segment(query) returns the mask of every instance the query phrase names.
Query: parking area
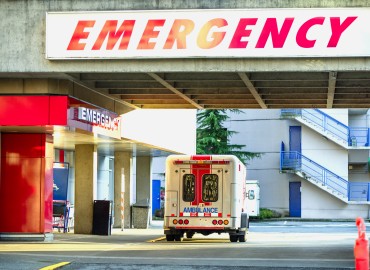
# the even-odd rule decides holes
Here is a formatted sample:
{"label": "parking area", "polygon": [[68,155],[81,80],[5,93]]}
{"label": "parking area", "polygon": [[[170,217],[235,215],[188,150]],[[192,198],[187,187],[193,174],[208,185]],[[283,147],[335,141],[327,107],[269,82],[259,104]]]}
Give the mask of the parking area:
{"label": "parking area", "polygon": [[110,236],[85,235],[79,235],[71,233],[55,233],[54,241],[42,243],[32,242],[1,242],[0,247],[0,269],[41,269],[48,266],[55,266],[60,263],[66,263],[59,269],[175,269],[232,269],[236,267],[240,269],[285,269],[289,268],[300,269],[354,269],[353,246],[358,233],[354,222],[310,222],[286,221],[252,222],[246,243],[230,243],[227,235],[220,235],[214,234],[206,237],[196,234],[193,239],[184,239],[180,242],[168,242],[164,240],[161,224],[156,224],[149,229],[129,229],[122,231],[115,228]]}

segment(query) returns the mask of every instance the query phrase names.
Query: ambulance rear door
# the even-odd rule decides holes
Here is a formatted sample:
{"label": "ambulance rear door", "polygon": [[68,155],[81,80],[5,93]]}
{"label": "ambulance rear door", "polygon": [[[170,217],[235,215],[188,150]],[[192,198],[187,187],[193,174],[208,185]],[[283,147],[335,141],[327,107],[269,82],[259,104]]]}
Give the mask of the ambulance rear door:
{"label": "ambulance rear door", "polygon": [[209,164],[201,166],[199,165],[188,168],[182,168],[180,171],[180,204],[179,206],[180,216],[197,217],[222,217],[222,212],[223,200],[222,196],[223,192],[223,168],[214,168]]}

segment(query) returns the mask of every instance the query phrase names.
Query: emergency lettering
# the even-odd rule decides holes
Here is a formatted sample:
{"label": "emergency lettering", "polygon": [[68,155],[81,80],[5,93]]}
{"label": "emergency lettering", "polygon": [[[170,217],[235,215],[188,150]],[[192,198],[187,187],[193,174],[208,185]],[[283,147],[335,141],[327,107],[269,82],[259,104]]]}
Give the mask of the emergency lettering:
{"label": "emergency lettering", "polygon": [[[228,49],[246,49],[253,48],[264,49],[269,42],[275,49],[284,48],[287,40],[301,48],[313,48],[318,40],[324,40],[327,48],[336,48],[343,35],[351,26],[358,16],[336,17],[327,17],[322,16],[311,18],[303,22],[298,22],[296,17],[286,17],[279,24],[277,18],[266,18],[262,20],[258,18],[240,18],[236,26],[232,26],[225,18],[214,18],[202,24],[190,19],[148,19],[145,28],[139,32],[136,28],[136,20],[107,20],[99,29],[95,20],[78,20],[69,42],[66,47],[68,51],[91,50],[127,50],[130,46],[139,50],[155,50],[162,49],[166,50],[177,49],[183,50],[195,47],[199,49],[208,50],[219,46],[228,41]],[[323,35],[321,30],[329,32],[331,35]],[[262,25],[262,30],[258,30],[258,25]],[[133,40],[133,35],[141,37]],[[189,44],[192,39],[195,43]]]}
{"label": "emergency lettering", "polygon": [[359,8],[317,8],[308,10],[302,8],[280,9],[261,9],[167,10],[136,11],[72,12],[55,13],[47,11],[46,26],[46,59],[115,59],[144,58],[193,58],[204,57],[215,58],[276,57],[280,58],[295,57],[370,57],[370,28],[366,27],[370,22],[369,9]]}

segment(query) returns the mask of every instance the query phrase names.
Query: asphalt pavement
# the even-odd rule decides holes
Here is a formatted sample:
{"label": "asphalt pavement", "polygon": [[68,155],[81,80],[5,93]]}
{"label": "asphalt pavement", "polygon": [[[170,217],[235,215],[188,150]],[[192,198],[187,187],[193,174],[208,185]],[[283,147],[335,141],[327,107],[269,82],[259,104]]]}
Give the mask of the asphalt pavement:
{"label": "asphalt pavement", "polygon": [[184,239],[180,242],[169,242],[165,241],[161,222],[154,222],[149,229],[113,229],[111,236],[83,235],[71,233],[55,233],[53,242],[0,242],[0,270],[17,269],[61,269],[65,270],[74,269],[148,269],[152,270],[173,269],[181,270],[186,269],[297,269],[354,269],[353,247],[358,234],[354,221],[331,222],[327,221],[318,222],[289,220],[260,221],[252,221],[246,243],[230,243],[227,234],[203,236],[197,234],[191,239]]}

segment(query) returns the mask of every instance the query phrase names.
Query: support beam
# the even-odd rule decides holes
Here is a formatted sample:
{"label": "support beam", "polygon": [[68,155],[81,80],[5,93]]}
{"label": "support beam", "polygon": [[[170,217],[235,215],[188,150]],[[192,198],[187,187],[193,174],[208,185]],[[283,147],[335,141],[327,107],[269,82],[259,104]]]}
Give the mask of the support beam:
{"label": "support beam", "polygon": [[[67,73],[65,73],[66,78],[70,80],[81,87],[86,89],[96,94],[96,95],[100,95],[103,98],[105,98],[113,100],[118,103],[122,103],[121,104],[133,109],[142,109],[139,107],[134,105],[122,100],[122,99],[119,98],[103,92],[98,90],[94,87],[85,82],[80,80],[80,78],[76,78],[76,76],[73,76]],[[79,77],[81,76],[80,74]]]}
{"label": "support beam", "polygon": [[191,104],[196,108],[199,109],[203,109],[203,107],[191,99],[187,96],[182,93],[177,89],[171,85],[166,81],[156,74],[154,73],[148,73],[149,77],[150,76],[165,87],[185,100]]}
{"label": "support beam", "polygon": [[246,74],[246,73],[239,72],[238,74],[239,76],[250,91],[253,96],[261,107],[263,109],[267,109],[267,106],[258,93],[258,92],[249,78]]}
{"label": "support beam", "polygon": [[329,72],[328,86],[327,103],[327,108],[329,109],[333,108],[334,97],[336,84],[337,74],[337,72]]}

